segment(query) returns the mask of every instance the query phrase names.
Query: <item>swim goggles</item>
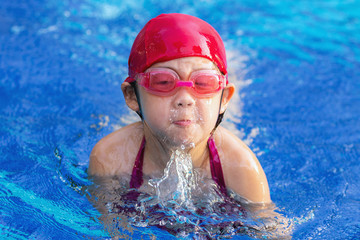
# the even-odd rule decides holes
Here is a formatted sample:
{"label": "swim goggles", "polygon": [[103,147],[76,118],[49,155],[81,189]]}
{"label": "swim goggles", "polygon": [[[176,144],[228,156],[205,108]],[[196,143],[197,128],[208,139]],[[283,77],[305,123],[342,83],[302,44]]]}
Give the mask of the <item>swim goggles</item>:
{"label": "swim goggles", "polygon": [[181,81],[180,78],[176,72],[170,69],[158,68],[153,68],[148,71],[144,73],[138,73],[136,77],[138,84],[142,86],[150,93],[160,96],[168,96],[173,95],[176,91],[178,87],[189,87],[192,93],[198,97],[209,97],[213,95],[225,87],[227,83],[227,77],[218,73],[216,70],[201,70],[193,72],[190,76],[189,81]]}

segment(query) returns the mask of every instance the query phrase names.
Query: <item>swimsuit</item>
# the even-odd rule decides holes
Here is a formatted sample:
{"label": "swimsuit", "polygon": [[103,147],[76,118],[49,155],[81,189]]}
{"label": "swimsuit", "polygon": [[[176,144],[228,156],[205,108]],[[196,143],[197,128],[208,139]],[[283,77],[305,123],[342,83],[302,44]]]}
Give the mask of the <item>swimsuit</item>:
{"label": "swimsuit", "polygon": [[[215,143],[211,136],[208,141],[210,164],[212,178],[218,186],[220,191],[224,196],[228,196],[227,193],[223,173],[219,156]],[[146,140],[145,142],[145,137],[143,137],[134,165],[131,177],[130,184],[130,188],[139,189],[143,182],[143,174],[142,170],[143,166],[143,162],[145,146]]]}

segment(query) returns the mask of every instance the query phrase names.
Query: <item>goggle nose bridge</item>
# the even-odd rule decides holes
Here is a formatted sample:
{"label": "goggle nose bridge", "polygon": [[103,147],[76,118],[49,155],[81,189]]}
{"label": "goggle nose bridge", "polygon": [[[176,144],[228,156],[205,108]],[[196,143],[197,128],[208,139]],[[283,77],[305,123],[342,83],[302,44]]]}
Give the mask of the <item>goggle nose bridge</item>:
{"label": "goggle nose bridge", "polygon": [[193,87],[193,82],[191,81],[178,81],[176,85],[176,87]]}

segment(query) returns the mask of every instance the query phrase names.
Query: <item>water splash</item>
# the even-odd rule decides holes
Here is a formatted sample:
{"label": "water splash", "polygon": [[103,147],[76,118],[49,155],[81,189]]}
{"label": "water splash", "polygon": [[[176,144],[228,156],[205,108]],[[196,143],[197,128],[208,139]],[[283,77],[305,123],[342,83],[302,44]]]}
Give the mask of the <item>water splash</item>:
{"label": "water splash", "polygon": [[[148,183],[155,189],[156,195],[160,202],[164,203],[166,201],[173,200],[181,206],[192,207],[192,192],[197,185],[197,175],[193,167],[191,157],[189,153],[184,152],[185,146],[180,149],[178,149],[173,152],[171,157],[164,170],[164,173],[162,177],[158,179],[150,179]],[[176,188],[174,189],[173,185],[176,185]]]}

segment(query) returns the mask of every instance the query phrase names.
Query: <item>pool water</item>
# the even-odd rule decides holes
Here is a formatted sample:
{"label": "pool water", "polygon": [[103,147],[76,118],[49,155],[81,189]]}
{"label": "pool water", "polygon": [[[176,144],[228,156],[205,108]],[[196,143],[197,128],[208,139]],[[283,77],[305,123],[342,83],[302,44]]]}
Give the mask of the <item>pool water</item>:
{"label": "pool water", "polygon": [[[109,232],[104,229],[99,213],[88,200],[87,186],[91,185],[86,173],[91,149],[99,139],[136,118],[125,106],[120,87],[127,73],[127,60],[135,35],[149,19],[163,12],[180,12],[195,15],[207,21],[216,28],[224,40],[229,58],[230,78],[240,90],[226,116],[223,125],[231,129],[248,144],[258,157],[268,178],[272,200],[283,214],[294,223],[293,239],[358,239],[360,232],[360,122],[360,1],[354,1],[234,1],[159,1],[81,0],[77,1],[5,0],[0,5],[0,210],[0,237],[6,239],[110,239]],[[128,229],[119,225],[128,238],[139,239],[143,238],[170,239],[171,234],[156,227]],[[240,234],[233,239],[252,239],[256,236]]]}

